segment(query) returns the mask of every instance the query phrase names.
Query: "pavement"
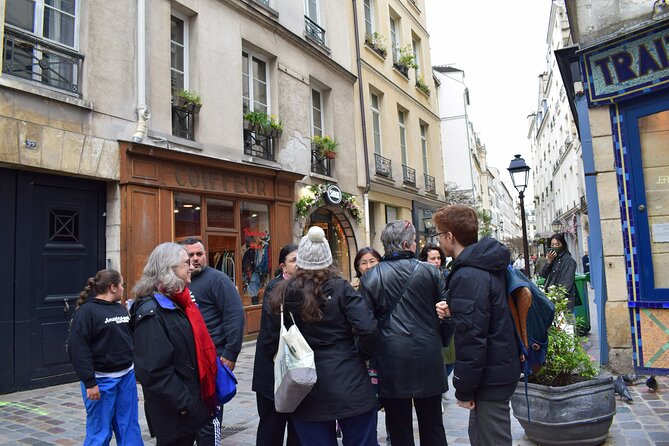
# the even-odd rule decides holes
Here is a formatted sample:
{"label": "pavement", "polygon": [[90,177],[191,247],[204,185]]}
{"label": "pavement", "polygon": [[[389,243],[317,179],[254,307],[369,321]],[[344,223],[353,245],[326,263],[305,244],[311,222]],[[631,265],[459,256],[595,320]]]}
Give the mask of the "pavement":
{"label": "pavement", "polygon": [[[78,382],[4,395],[0,395],[0,446],[11,445],[60,445],[65,446],[82,445],[85,435],[85,414]],[[605,445],[652,445],[669,446],[669,377],[658,377],[659,389],[654,394],[648,391],[643,380],[635,386],[628,387],[634,402],[626,403],[617,398],[617,411]],[[255,434],[258,421],[255,400],[255,393],[251,391],[251,383],[255,341],[244,343],[235,371],[239,381],[238,392],[234,399],[225,406],[222,433],[224,446],[255,446]],[[443,418],[449,444],[469,444],[467,433],[468,411],[457,407],[452,389],[444,402],[445,411]],[[593,359],[598,357],[596,336],[597,332],[594,304],[590,308],[593,325],[586,344]],[[512,433],[514,446],[527,446],[535,444],[525,438],[523,429],[512,416]],[[143,401],[139,385],[140,403],[140,423],[146,445],[155,445],[155,440],[150,439],[143,411]],[[384,415],[379,413],[379,445],[386,445]],[[418,427],[414,419],[415,438],[418,445]]]}

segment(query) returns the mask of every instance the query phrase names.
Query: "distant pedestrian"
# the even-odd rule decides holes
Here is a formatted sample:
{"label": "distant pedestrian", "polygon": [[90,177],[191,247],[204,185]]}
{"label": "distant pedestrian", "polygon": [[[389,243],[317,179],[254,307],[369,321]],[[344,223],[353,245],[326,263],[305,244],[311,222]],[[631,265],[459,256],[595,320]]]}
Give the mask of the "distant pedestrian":
{"label": "distant pedestrian", "polygon": [[146,416],[151,435],[156,437],[158,446],[192,446],[195,441],[197,432],[212,419],[216,408],[215,381],[217,370],[217,359],[216,348],[209,334],[201,313],[192,299],[188,288],[193,268],[185,248],[175,243],[168,242],[158,245],[148,257],[142,276],[133,289],[136,299],[131,308],[131,328],[133,332],[136,375],[143,388]]}
{"label": "distant pedestrian", "polygon": [[535,276],[539,278],[543,269],[547,263],[547,260],[544,253],[540,254],[536,261],[535,268]]}
{"label": "distant pedestrian", "polygon": [[377,403],[365,361],[375,350],[378,333],[377,324],[368,302],[355,291],[347,281],[338,276],[332,268],[332,253],[321,227],[313,226],[300,241],[297,256],[298,270],[288,281],[280,282],[272,293],[271,305],[274,315],[275,336],[278,341],[279,309],[283,303],[285,323],[289,324],[292,319],[288,312],[295,318],[295,323],[314,352],[318,380],[310,392],[291,415],[302,445],[337,446],[335,423],[339,423],[343,436],[342,440],[345,445],[378,446],[376,429]]}
{"label": "distant pedestrian", "polygon": [[576,262],[568,250],[564,236],[561,234],[554,234],[550,239],[550,248],[547,255],[547,263],[541,272],[542,277],[545,277],[544,288],[547,289],[551,286],[556,285],[564,287],[567,292],[568,302],[568,308],[571,312],[574,308],[577,292],[575,282],[575,275],[577,266]]}
{"label": "distant pedestrian", "polygon": [[356,277],[351,282],[351,284],[357,291],[360,283],[360,277],[366,273],[371,268],[377,265],[381,262],[381,255],[374,249],[370,247],[364,247],[358,251],[354,260],[354,269],[356,272]]}
{"label": "distant pedestrian", "polygon": [[287,429],[286,446],[299,446],[300,442],[289,414],[276,412],[274,402],[274,356],[278,348],[278,338],[272,334],[277,332],[279,327],[272,327],[275,323],[271,317],[270,303],[273,290],[280,283],[291,278],[297,270],[297,255],[298,245],[290,244],[281,248],[279,255],[279,268],[274,279],[267,284],[263,296],[260,330],[257,338],[253,370],[252,390],[256,392],[256,400],[259,419],[256,437],[256,446],[284,446],[284,438]]}
{"label": "distant pedestrian", "polygon": [[585,251],[585,253],[582,257],[583,273],[586,274],[590,272],[590,263],[589,258],[588,251]]}
{"label": "distant pedestrian", "polygon": [[95,277],[90,277],[77,302],[77,309],[72,320],[68,341],[68,351],[76,373],[81,382],[81,389],[86,411],[86,437],[84,441],[85,446],[109,445],[113,432],[118,446],[143,445],[138,419],[138,393],[133,367],[133,348],[132,339],[129,329],[129,315],[125,306],[119,303],[123,297],[124,285],[122,275],[115,270],[107,269],[99,271]]}
{"label": "distant pedestrian", "polygon": [[444,278],[436,267],[415,259],[415,227],[408,221],[395,220],[388,223],[380,236],[386,252],[381,263],[367,272],[361,279],[361,294],[374,302],[375,314],[379,321],[380,345],[374,358],[378,369],[380,402],[385,409],[387,427],[394,445],[414,446],[412,415],[412,406],[416,411],[421,445],[447,445],[441,410],[441,398],[446,389],[445,369],[442,349],[453,331],[448,323],[441,323],[434,312],[435,303],[446,299]]}
{"label": "distant pedestrian", "polygon": [[[453,381],[458,406],[470,410],[468,434],[470,442],[473,446],[511,445],[510,398],[517,386],[520,372],[514,327],[507,301],[507,281],[506,270],[510,257],[508,249],[496,240],[487,236],[478,242],[478,222],[476,210],[466,206],[455,205],[440,208],[433,218],[440,234],[440,245],[448,255],[455,259],[447,280],[448,292],[448,302],[455,327],[455,342],[456,358]],[[445,303],[438,303],[440,316],[447,316]]]}

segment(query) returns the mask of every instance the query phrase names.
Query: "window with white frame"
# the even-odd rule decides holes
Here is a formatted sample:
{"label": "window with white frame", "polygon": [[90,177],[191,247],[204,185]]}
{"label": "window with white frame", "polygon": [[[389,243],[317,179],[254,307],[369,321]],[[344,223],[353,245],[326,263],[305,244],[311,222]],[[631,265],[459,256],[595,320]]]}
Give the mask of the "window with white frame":
{"label": "window with white frame", "polygon": [[171,55],[171,89],[173,95],[182,90],[188,89],[188,21],[186,17],[174,12],[171,16],[170,43]]}
{"label": "window with white frame", "polygon": [[242,53],[243,109],[243,113],[252,111],[268,113],[269,107],[269,82],[268,63],[266,58],[243,49]]}
{"label": "window with white frame", "polygon": [[371,93],[370,96],[371,107],[372,117],[373,141],[374,145],[374,153],[381,154],[381,121],[380,102],[379,97],[376,93]]}
{"label": "window with white frame", "polygon": [[[83,57],[76,52],[78,45],[78,22],[79,4],[78,0],[5,0],[5,20],[3,58],[3,72],[60,89],[78,93],[79,77]],[[65,47],[75,50],[62,49]]]}
{"label": "window with white frame", "polygon": [[305,15],[315,23],[319,24],[319,0],[305,0]]}
{"label": "window with white frame", "polygon": [[323,108],[322,95],[320,91],[312,87],[311,93],[312,97],[312,136],[323,136]]}
{"label": "window with white frame", "polygon": [[396,62],[399,58],[399,53],[400,43],[399,39],[397,21],[394,17],[390,17],[390,32],[392,53],[393,57],[393,61]]}
{"label": "window with white frame", "polygon": [[425,174],[429,174],[428,165],[428,156],[427,133],[427,125],[420,123],[420,134],[421,150],[423,167],[423,171]]}
{"label": "window with white frame", "polygon": [[419,58],[419,43],[416,39],[412,39],[412,47],[414,59],[414,64],[415,62],[416,68],[414,69],[415,77],[415,81],[417,82],[420,78],[420,70],[421,62]]}
{"label": "window with white frame", "polygon": [[403,165],[408,165],[407,146],[407,134],[405,122],[405,112],[401,110],[398,110],[398,122],[400,139],[401,159]]}
{"label": "window with white frame", "polygon": [[365,30],[366,34],[370,36],[374,33],[374,0],[364,0],[364,10]]}

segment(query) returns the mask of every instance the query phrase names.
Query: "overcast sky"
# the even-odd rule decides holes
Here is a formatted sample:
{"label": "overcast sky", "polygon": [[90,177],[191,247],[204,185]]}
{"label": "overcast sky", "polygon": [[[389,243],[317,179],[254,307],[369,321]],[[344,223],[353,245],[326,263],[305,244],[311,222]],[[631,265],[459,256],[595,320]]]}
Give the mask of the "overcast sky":
{"label": "overcast sky", "polygon": [[518,0],[504,2],[493,0],[426,0],[427,29],[430,36],[431,58],[432,65],[451,65],[465,72],[465,81],[470,93],[469,117],[487,150],[488,164],[498,168],[513,195],[512,183],[506,170],[514,154],[520,153],[532,168],[530,144],[527,138],[528,128],[527,116],[537,109],[538,77],[546,68],[547,43],[546,39],[551,0]]}

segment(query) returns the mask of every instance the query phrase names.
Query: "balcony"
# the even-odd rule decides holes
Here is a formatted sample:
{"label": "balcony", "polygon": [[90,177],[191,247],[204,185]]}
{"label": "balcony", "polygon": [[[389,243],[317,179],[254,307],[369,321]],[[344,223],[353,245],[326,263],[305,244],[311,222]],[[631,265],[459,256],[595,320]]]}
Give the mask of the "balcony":
{"label": "balcony", "polygon": [[194,132],[196,115],[199,113],[201,106],[193,104],[186,104],[179,98],[176,97],[172,99],[172,135],[190,140],[194,140]]}
{"label": "balcony", "polygon": [[278,144],[279,132],[265,132],[258,126],[245,122],[244,135],[244,154],[275,162],[275,148]]}
{"label": "balcony", "polygon": [[309,18],[310,17],[305,16],[305,32],[307,36],[312,39],[321,46],[325,46],[325,30],[322,28],[315,22]]}
{"label": "balcony", "polygon": [[374,155],[375,159],[375,171],[376,175],[382,176],[391,179],[392,177],[392,169],[391,160],[384,157],[379,154],[375,153]]}
{"label": "balcony", "polygon": [[415,187],[416,185],[416,178],[415,169],[409,167],[403,164],[402,166],[403,176],[403,184],[408,185]]}
{"label": "balcony", "polygon": [[426,193],[432,194],[436,194],[435,178],[433,176],[426,174],[424,174],[425,180],[425,189]]}
{"label": "balcony", "polygon": [[319,150],[314,147],[312,142],[311,157],[311,172],[314,173],[331,177],[332,160],[324,155],[321,155]]}
{"label": "balcony", "polygon": [[79,89],[81,73],[81,66],[85,57],[72,49],[64,46],[43,40],[5,23],[3,49],[3,73],[18,77],[81,96]]}

